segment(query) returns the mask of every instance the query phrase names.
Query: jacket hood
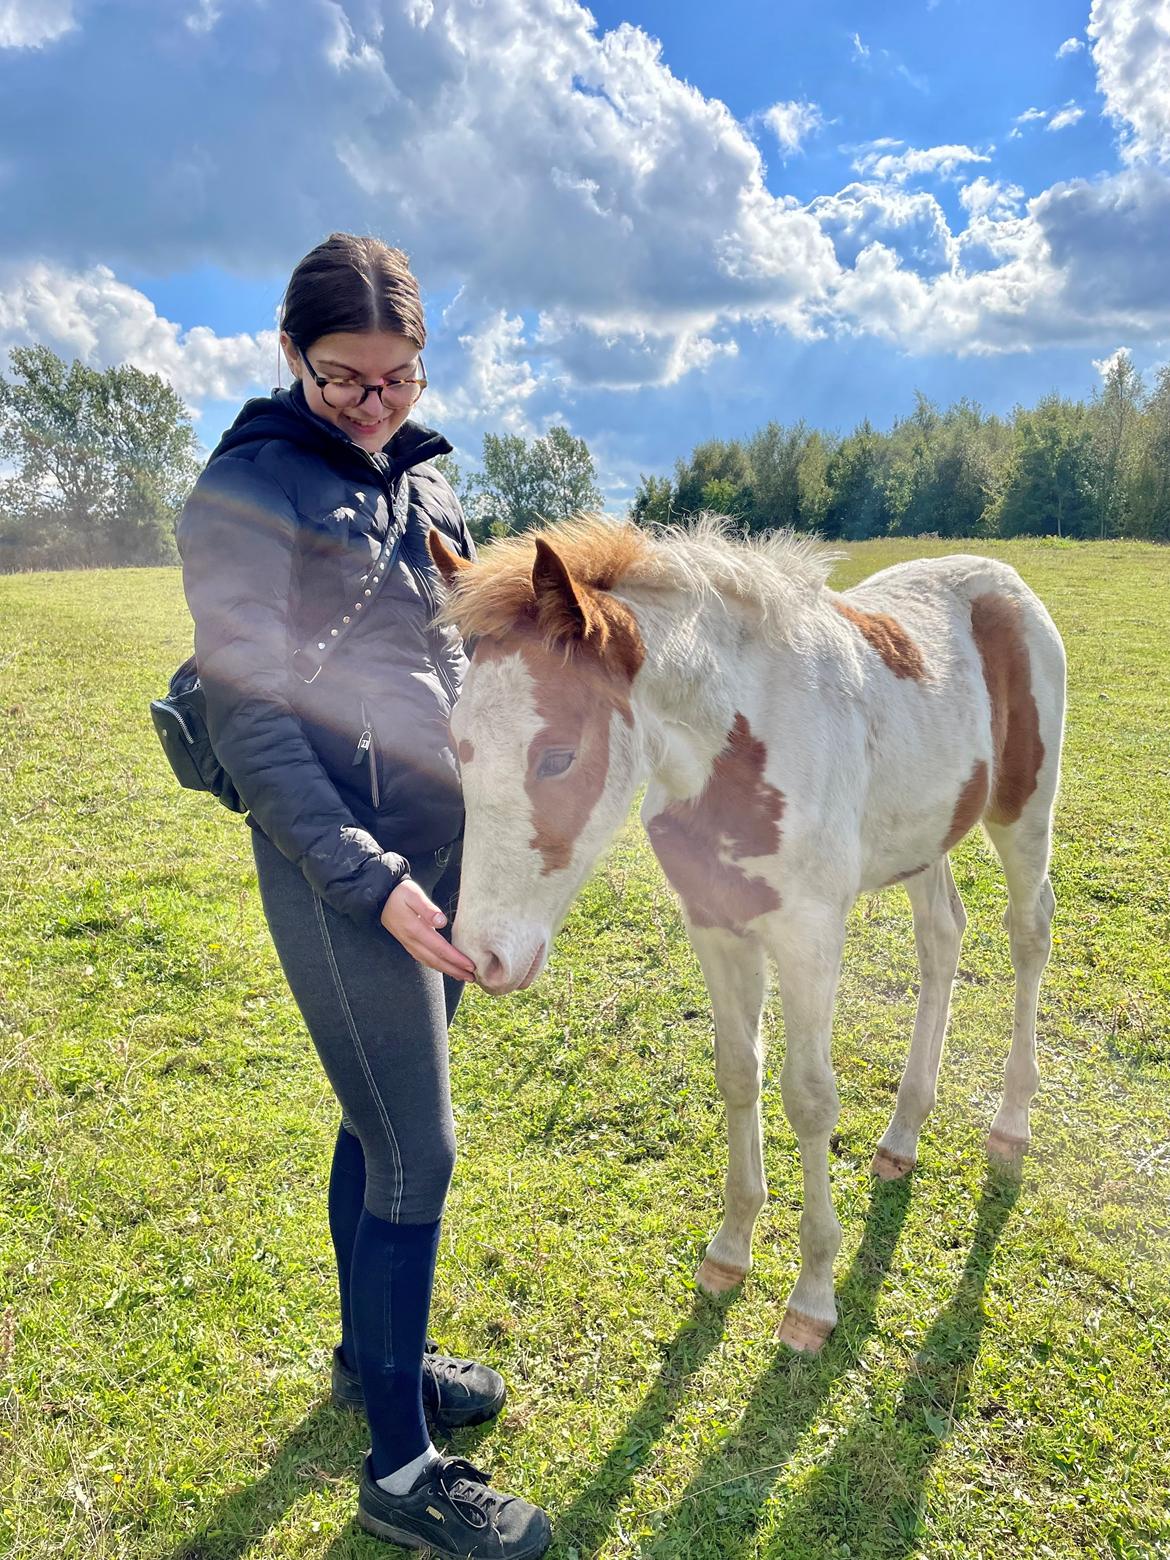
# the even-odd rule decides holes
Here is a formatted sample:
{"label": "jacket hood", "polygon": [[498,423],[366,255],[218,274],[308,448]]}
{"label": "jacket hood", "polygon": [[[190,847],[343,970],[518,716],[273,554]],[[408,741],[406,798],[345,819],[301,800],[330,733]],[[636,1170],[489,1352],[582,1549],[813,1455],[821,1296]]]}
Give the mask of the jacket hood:
{"label": "jacket hood", "polygon": [[280,439],[316,452],[334,462],[355,462],[367,470],[370,460],[392,476],[453,449],[446,437],[410,419],[401,426],[381,452],[373,456],[363,450],[338,429],[310,411],[299,382],[289,390],[276,388],[270,396],[249,399],[213,451],[211,457]]}

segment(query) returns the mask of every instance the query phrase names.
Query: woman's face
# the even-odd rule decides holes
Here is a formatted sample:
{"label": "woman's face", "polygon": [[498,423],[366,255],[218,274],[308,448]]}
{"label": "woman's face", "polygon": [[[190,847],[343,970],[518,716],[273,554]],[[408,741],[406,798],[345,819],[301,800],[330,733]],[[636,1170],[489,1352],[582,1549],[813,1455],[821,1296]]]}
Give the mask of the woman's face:
{"label": "woman's face", "polygon": [[[407,379],[420,375],[418,346],[406,336],[384,331],[340,332],[324,335],[305,348],[316,375],[333,380],[353,380],[369,386],[384,380]],[[354,442],[370,453],[380,451],[413,410],[410,404],[388,407],[373,393],[367,395],[360,405],[339,409],[324,398],[337,399],[330,385],[322,390],[306,367],[303,356],[286,332],[281,332],[281,342],[291,373],[301,381],[307,405],[313,412],[345,433]]]}

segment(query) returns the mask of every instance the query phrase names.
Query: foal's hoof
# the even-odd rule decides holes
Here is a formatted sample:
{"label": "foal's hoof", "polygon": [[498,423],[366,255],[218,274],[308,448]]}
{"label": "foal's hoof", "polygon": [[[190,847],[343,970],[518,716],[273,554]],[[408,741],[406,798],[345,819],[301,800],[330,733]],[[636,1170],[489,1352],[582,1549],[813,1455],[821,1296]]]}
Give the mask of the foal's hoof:
{"label": "foal's hoof", "polygon": [[1028,1149],[1030,1140],[1013,1137],[993,1129],[989,1133],[986,1143],[986,1151],[989,1156],[1002,1163],[1011,1166],[1019,1166]]}
{"label": "foal's hoof", "polygon": [[727,1293],[741,1285],[746,1277],[746,1270],[730,1266],[706,1256],[697,1271],[695,1280],[698,1287],[710,1296],[717,1296]]}
{"label": "foal's hoof", "polygon": [[810,1317],[790,1307],[786,1311],[779,1330],[779,1339],[794,1351],[810,1354],[819,1353],[832,1330],[834,1324]]}
{"label": "foal's hoof", "polygon": [[871,1174],[880,1179],[888,1181],[901,1179],[915,1167],[916,1160],[906,1156],[898,1155],[880,1145],[875,1152],[870,1166]]}

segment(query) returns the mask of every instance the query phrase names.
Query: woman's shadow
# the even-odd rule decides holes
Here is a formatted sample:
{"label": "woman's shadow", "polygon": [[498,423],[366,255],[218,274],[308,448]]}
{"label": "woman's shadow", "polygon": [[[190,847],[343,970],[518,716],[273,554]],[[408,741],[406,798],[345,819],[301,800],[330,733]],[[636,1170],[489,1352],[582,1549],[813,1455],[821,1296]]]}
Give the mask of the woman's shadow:
{"label": "woman's shadow", "polygon": [[[865,1416],[839,1439],[831,1452],[767,1531],[767,1554],[775,1560],[837,1551],[899,1560],[917,1548],[923,1495],[929,1470],[953,1424],[964,1416],[984,1318],[982,1297],[994,1252],[1019,1194],[1019,1180],[1010,1173],[989,1166],[983,1184],[971,1246],[952,1301],[934,1321],[901,1388],[891,1416]],[[834,1379],[857,1360],[862,1343],[873,1329],[874,1303],[909,1196],[908,1182],[875,1183],[866,1234],[839,1296],[840,1321],[821,1359],[795,1368],[792,1356],[782,1356],[757,1386],[736,1435],[710,1458],[681,1497],[648,1553],[663,1560],[686,1551],[699,1530],[711,1528],[704,1553],[731,1558],[745,1554],[764,1516],[775,1483],[800,1438],[822,1406]],[[875,1216],[885,1198],[899,1199],[876,1224]]]}

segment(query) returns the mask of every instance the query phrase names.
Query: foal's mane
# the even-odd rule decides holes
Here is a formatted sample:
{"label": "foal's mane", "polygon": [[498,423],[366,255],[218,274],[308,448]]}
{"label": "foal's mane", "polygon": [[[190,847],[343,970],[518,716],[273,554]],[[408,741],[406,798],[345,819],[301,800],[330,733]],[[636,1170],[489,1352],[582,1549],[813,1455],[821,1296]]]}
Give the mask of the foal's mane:
{"label": "foal's mane", "polygon": [[702,514],[689,524],[647,529],[595,515],[582,515],[487,544],[477,564],[460,574],[440,614],[440,620],[457,625],[464,637],[503,639],[537,615],[532,576],[537,537],[554,549],[577,585],[646,602],[670,594],[689,596],[697,602],[714,597],[754,609],[763,634],[783,638],[800,603],[810,604],[821,591],[837,555],[814,538],[784,530],[746,538],[731,534],[731,522],[723,516]]}

